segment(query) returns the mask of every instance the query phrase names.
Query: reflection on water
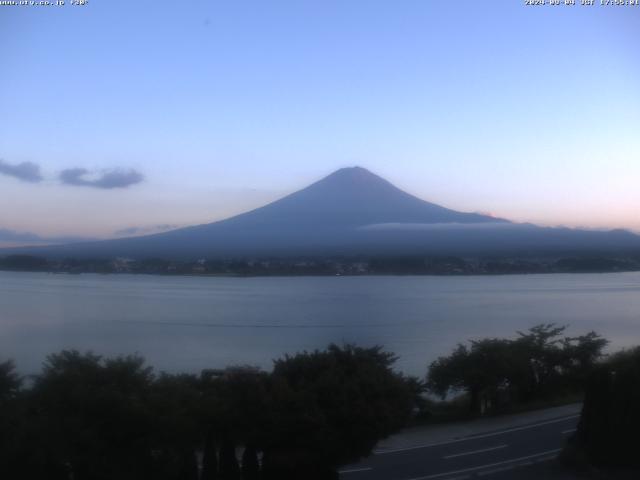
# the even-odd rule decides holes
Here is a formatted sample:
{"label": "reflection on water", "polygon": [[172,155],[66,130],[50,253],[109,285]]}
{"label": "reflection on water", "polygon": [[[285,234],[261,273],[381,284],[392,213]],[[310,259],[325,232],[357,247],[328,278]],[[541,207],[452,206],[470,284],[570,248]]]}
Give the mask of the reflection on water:
{"label": "reflection on water", "polygon": [[22,373],[36,372],[45,355],[63,348],[89,349],[105,355],[140,353],[159,369],[195,371],[234,364],[251,364],[270,369],[271,361],[282,354],[324,347],[330,342],[353,342],[363,345],[381,344],[399,355],[398,367],[409,374],[423,375],[429,362],[465,339],[493,336],[508,336],[543,321],[569,325],[570,335],[595,330],[612,340],[612,349],[640,343],[640,273],[455,277],[322,277],[232,278],[114,275],[64,275],[0,272],[0,360],[14,357]]}

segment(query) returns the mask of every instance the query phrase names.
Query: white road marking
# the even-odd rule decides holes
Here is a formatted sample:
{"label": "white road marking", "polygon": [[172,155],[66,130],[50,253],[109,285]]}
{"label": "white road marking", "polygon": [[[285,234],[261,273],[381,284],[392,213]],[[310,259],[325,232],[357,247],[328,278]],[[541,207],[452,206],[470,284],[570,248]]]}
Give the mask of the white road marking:
{"label": "white road marking", "polygon": [[479,472],[478,471],[478,476],[482,476],[493,475],[502,472],[512,470],[517,466],[515,465],[511,465],[507,466],[497,467],[496,468]]}
{"label": "white road marking", "polygon": [[506,445],[503,445],[492,447],[477,450],[453,454],[442,457],[445,459],[457,458],[458,457],[487,452],[505,448],[509,445],[504,444]]}
{"label": "white road marking", "polygon": [[365,467],[361,468],[357,468],[353,469],[341,470],[337,473],[341,474],[345,474],[361,472],[367,471],[371,471],[373,469],[370,467]]}
{"label": "white road marking", "polygon": [[558,454],[562,449],[555,449],[531,455],[489,464],[454,471],[446,472],[408,479],[406,480],[426,480],[464,473],[485,469],[489,469],[495,467],[512,463],[516,464],[519,462],[535,458],[536,458]]}
{"label": "white road marking", "polygon": [[413,450],[458,443],[478,439],[501,435],[507,433],[529,429],[551,424],[563,422],[572,419],[581,417],[577,414],[557,419],[551,420],[535,424],[512,428],[490,433],[471,436],[443,442],[432,443],[400,448],[385,450],[379,450],[372,452],[376,455],[388,454],[393,453]]}
{"label": "white road marking", "polygon": [[561,434],[568,434],[572,433],[576,431],[575,427],[574,429],[570,429],[562,431]]}

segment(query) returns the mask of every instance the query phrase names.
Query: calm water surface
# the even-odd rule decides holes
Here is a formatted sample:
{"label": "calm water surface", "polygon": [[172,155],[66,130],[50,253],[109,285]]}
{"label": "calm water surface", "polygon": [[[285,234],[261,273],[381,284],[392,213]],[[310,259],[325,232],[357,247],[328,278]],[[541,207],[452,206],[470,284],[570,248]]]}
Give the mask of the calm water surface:
{"label": "calm water surface", "polygon": [[323,347],[332,342],[354,342],[364,346],[381,344],[401,357],[396,366],[409,374],[423,375],[430,360],[447,353],[460,341],[488,336],[508,336],[541,322],[568,324],[571,335],[596,330],[611,340],[613,349],[640,343],[640,273],[455,277],[313,277],[245,278],[181,277],[118,275],[64,275],[0,272],[0,359],[13,358],[23,374],[37,371],[46,354],[69,347],[109,355],[139,352],[159,369],[196,371],[236,364],[250,364],[269,369],[273,359],[283,354]]}

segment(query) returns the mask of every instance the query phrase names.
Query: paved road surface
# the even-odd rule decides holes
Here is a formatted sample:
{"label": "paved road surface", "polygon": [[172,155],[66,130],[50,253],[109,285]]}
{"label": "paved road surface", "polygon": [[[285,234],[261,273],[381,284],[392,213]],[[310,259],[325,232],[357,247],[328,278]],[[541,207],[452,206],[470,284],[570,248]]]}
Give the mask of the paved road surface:
{"label": "paved road surface", "polygon": [[577,412],[553,418],[547,418],[533,423],[519,424],[497,430],[491,430],[455,439],[383,449],[361,462],[343,469],[340,474],[341,480],[461,480],[467,478],[494,477],[509,478],[505,473],[517,467],[547,461],[557,457],[568,437],[575,430],[579,417]]}

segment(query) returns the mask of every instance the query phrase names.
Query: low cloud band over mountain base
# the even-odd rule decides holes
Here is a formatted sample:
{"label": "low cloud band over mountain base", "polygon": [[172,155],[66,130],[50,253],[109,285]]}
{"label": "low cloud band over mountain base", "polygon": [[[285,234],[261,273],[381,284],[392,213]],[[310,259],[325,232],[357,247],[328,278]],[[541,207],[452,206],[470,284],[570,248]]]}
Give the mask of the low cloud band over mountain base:
{"label": "low cloud band over mountain base", "polygon": [[71,236],[55,237],[46,237],[30,232],[22,232],[4,228],[0,228],[0,245],[44,245],[59,244],[72,243],[84,241],[93,240],[88,238]]}

